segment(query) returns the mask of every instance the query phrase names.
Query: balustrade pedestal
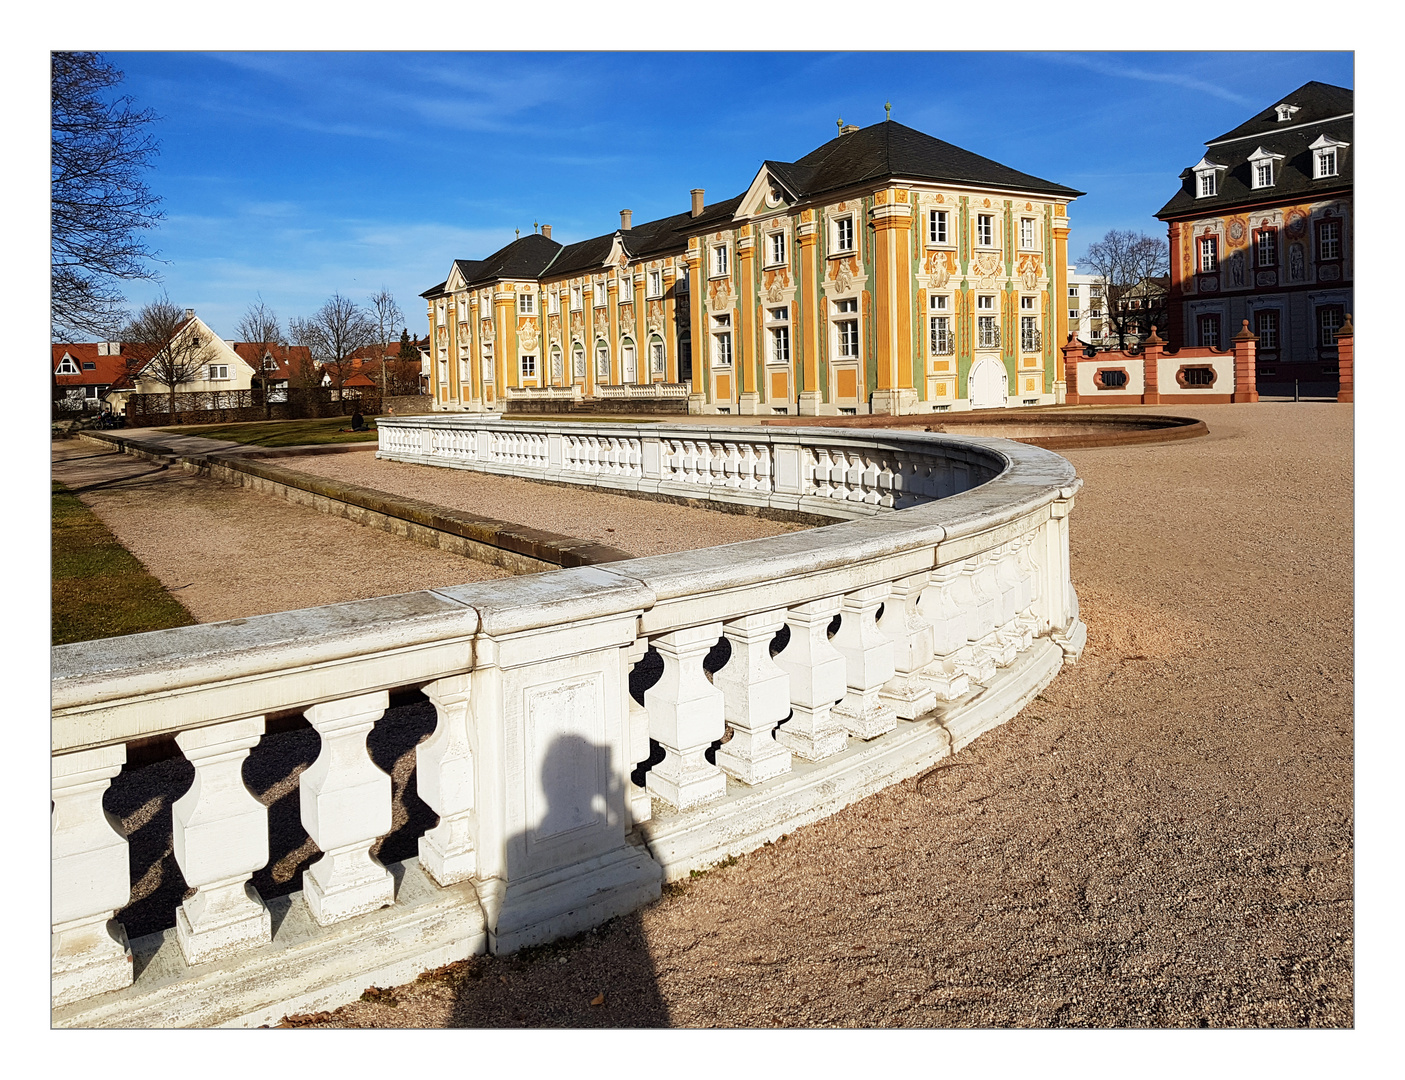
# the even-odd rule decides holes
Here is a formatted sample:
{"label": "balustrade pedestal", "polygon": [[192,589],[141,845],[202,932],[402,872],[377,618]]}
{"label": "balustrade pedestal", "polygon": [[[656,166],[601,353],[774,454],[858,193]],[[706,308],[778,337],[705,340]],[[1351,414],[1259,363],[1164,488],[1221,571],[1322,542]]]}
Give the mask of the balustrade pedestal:
{"label": "balustrade pedestal", "polygon": [[394,878],[368,851],[377,838],[391,829],[391,778],[370,760],[365,739],[388,705],[388,694],[383,691],[314,706],[304,713],[322,738],[322,750],[313,765],[302,775],[299,794],[303,825],[325,855],[303,873],[304,898],[317,924],[324,926],[390,905],[394,900]]}
{"label": "balustrade pedestal", "polygon": [[892,708],[898,718],[911,722],[936,706],[936,695],[932,686],[921,674],[932,662],[934,654],[932,625],[921,615],[918,605],[922,590],[930,580],[930,570],[894,582],[877,625],[878,631],[894,643],[894,675],[882,689],[880,699]]}
{"label": "balustrade pedestal", "polygon": [[832,641],[834,648],[845,658],[847,693],[834,710],[834,716],[851,735],[866,740],[878,737],[896,726],[897,714],[880,696],[884,686],[895,674],[893,643],[878,630],[876,623],[877,612],[889,595],[891,585],[883,583],[854,591],[844,596],[841,624]]}
{"label": "balustrade pedestal", "polygon": [[269,861],[267,810],[244,784],[241,773],[243,763],[264,732],[264,717],[258,716],[182,732],[175,741],[196,770],[191,788],[172,807],[174,855],[188,886],[198,889],[177,911],[176,935],[181,951],[190,965],[208,962],[268,943],[272,937],[270,913],[248,878]]}
{"label": "balustrade pedestal", "polygon": [[725,733],[723,695],[704,674],[703,660],[722,634],[722,623],[713,623],[665,634],[651,641],[663,659],[664,669],[661,679],[644,693],[651,735],[665,750],[665,759],[652,767],[646,776],[647,791],[682,810],[721,798],[726,792],[726,778],[720,769],[706,760],[706,750]]}

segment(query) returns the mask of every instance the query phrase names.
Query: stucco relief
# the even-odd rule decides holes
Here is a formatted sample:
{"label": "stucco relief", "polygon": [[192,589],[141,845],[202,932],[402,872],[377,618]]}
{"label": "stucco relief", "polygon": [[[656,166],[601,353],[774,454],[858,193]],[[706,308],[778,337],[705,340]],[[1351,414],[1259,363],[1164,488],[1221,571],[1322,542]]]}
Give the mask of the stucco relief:
{"label": "stucco relief", "polygon": [[840,260],[837,264],[832,277],[837,291],[842,294],[848,292],[853,286],[853,277],[847,264],[849,260]]}
{"label": "stucco relief", "polygon": [[975,257],[972,264],[973,271],[981,280],[982,285],[988,287],[994,283],[1000,268],[1000,255],[995,252],[983,252]]}
{"label": "stucco relief", "polygon": [[1227,261],[1229,280],[1231,286],[1240,287],[1244,284],[1244,261],[1242,253],[1236,252]]}
{"label": "stucco relief", "polygon": [[646,325],[651,332],[662,333],[664,322],[663,305],[660,300],[648,301],[646,307]]}
{"label": "stucco relief", "polygon": [[1290,238],[1299,238],[1305,233],[1307,222],[1307,214],[1301,207],[1292,207],[1286,213],[1286,224],[1285,231]]}
{"label": "stucco relief", "polygon": [[540,337],[534,322],[528,322],[524,321],[524,325],[519,325],[519,341],[523,349],[530,353],[535,351],[539,343]]}
{"label": "stucco relief", "polygon": [[708,286],[709,294],[709,308],[715,311],[729,307],[731,302],[731,288],[729,279],[722,278],[709,282]]}
{"label": "stucco relief", "polygon": [[1292,282],[1302,282],[1304,278],[1305,259],[1304,254],[1304,246],[1300,243],[1294,243],[1289,246],[1289,277]]}
{"label": "stucco relief", "polygon": [[486,319],[481,322],[480,338],[485,343],[492,343],[495,339],[495,335],[492,320]]}
{"label": "stucco relief", "polygon": [[1227,223],[1228,246],[1232,248],[1244,246],[1247,242],[1247,224],[1243,218],[1237,217],[1229,219]]}
{"label": "stucco relief", "polygon": [[1042,269],[1042,261],[1039,255],[1026,255],[1021,257],[1018,266],[1018,270],[1021,286],[1025,291],[1033,291],[1037,289],[1039,279]]}
{"label": "stucco relief", "polygon": [[549,339],[555,343],[559,343],[561,339],[561,320],[559,314],[549,316],[548,322],[548,331]]}
{"label": "stucco relief", "polygon": [[925,253],[924,264],[924,271],[928,276],[930,287],[936,289],[944,288],[950,280],[952,275],[955,271],[954,253],[945,251],[929,251]]}
{"label": "stucco relief", "polygon": [[572,312],[570,318],[570,328],[573,336],[578,340],[583,330],[583,313],[578,310]]}

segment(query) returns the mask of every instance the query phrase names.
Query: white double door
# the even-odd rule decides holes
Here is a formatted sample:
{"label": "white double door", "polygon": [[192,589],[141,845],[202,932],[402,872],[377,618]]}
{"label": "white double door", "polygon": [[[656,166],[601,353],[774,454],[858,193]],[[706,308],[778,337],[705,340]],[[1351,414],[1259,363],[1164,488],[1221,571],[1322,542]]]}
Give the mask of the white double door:
{"label": "white double door", "polygon": [[978,360],[973,366],[968,377],[969,389],[969,397],[972,409],[991,408],[1002,408],[1006,406],[1008,376],[1004,364],[995,358],[988,357]]}

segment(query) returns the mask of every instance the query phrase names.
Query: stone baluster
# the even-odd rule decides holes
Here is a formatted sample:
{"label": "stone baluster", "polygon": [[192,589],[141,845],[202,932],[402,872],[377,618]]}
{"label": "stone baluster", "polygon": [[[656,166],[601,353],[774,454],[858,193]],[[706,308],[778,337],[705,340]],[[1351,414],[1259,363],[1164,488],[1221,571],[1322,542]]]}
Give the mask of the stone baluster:
{"label": "stone baluster", "polygon": [[191,787],[172,807],[174,857],[188,886],[198,890],[177,909],[176,936],[180,948],[188,964],[201,964],[261,946],[272,939],[270,913],[248,878],[269,861],[268,812],[242,780],[242,765],[265,731],[263,715],[181,732],[175,741],[196,771]]}
{"label": "stone baluster", "polygon": [[1002,610],[1009,614],[1000,631],[1016,641],[1017,652],[1024,651],[1032,644],[1033,632],[1027,621],[1020,618],[1029,605],[1029,600],[1018,570],[1016,548],[1017,540],[999,546],[996,553],[996,578],[1002,592]]}
{"label": "stone baluster", "polygon": [[934,660],[934,638],[932,625],[919,611],[919,600],[931,577],[929,570],[895,581],[877,624],[878,631],[894,643],[894,676],[883,688],[880,699],[892,708],[899,719],[912,721],[936,706],[935,690],[921,674]]}
{"label": "stone baluster", "polygon": [[884,504],[885,486],[883,482],[885,478],[891,479],[884,465],[876,456],[866,459],[860,458],[862,469],[860,484],[862,493],[862,501],[871,505],[891,505],[891,498]]}
{"label": "stone baluster", "polygon": [[1036,541],[1039,535],[1037,531],[1018,539],[1015,545],[1017,567],[1022,585],[1021,599],[1024,605],[1021,610],[1021,619],[1029,628],[1032,635],[1037,637],[1048,631],[1049,627],[1046,620],[1041,619],[1038,601],[1040,597],[1040,572],[1033,560]]}
{"label": "stone baluster", "polygon": [[848,465],[845,480],[848,501],[864,502],[866,495],[864,480],[865,468],[865,462],[861,453],[856,450],[847,451],[846,458]]}
{"label": "stone baluster", "polygon": [[471,710],[470,701],[471,674],[465,673],[436,680],[423,688],[423,692],[435,706],[438,722],[432,735],[415,747],[418,796],[440,817],[438,823],[418,839],[419,865],[442,887],[468,879],[476,871],[475,768],[470,729]]}
{"label": "stone baluster", "polygon": [[118,745],[51,757],[51,1003],[55,1007],[130,985],[133,979],[132,959],[124,927],[113,916],[130,901],[129,846],[115,818],[102,809],[103,794],[126,760],[126,746]]}
{"label": "stone baluster", "polygon": [[709,459],[709,485],[717,487],[726,486],[727,482],[726,471],[727,454],[725,445],[718,443],[708,443]]}
{"label": "stone baluster", "polygon": [[792,712],[791,719],[779,727],[776,734],[777,741],[803,759],[815,761],[843,752],[847,747],[848,732],[832,714],[833,708],[847,694],[846,665],[844,657],[835,650],[828,637],[828,627],[842,606],[842,597],[831,597],[802,604],[787,610],[786,621],[790,634],[786,647],[773,657],[778,666],[789,675]]}
{"label": "stone baluster", "polygon": [[831,494],[832,488],[830,483],[831,465],[831,458],[827,448],[822,447],[813,449],[814,460],[813,471],[814,495],[825,499]]}
{"label": "stone baluster", "polygon": [[720,622],[667,633],[651,640],[663,660],[664,669],[659,681],[645,692],[650,734],[665,750],[665,758],[646,774],[646,785],[651,794],[682,810],[722,798],[727,787],[724,773],[705,759],[706,750],[725,734],[723,694],[709,681],[703,667],[703,661],[724,630]]}
{"label": "stone baluster", "polygon": [[[632,669],[647,653],[649,646],[648,638],[639,638],[629,647],[621,652],[622,661],[621,684],[625,689],[628,729],[627,739],[629,772],[639,764],[646,761],[650,755],[649,715],[647,708],[628,691],[629,676]],[[628,807],[633,820],[637,824],[649,821],[652,815],[652,798],[647,788],[634,785],[632,781],[628,785],[626,796]]]}
{"label": "stone baluster", "polygon": [[[979,553],[973,560],[972,583],[974,591],[985,599],[981,606],[987,631],[979,643],[992,655],[999,667],[1009,666],[1016,658],[1018,642],[1004,631],[1006,620],[1005,599],[998,580],[996,565],[998,557],[994,549]],[[1009,617],[1014,618],[1011,610]]]}
{"label": "stone baluster", "polygon": [[691,440],[683,442],[683,460],[682,464],[683,480],[688,483],[693,484],[697,482],[697,444]]}
{"label": "stone baluster", "polygon": [[881,699],[881,690],[895,675],[894,644],[877,628],[877,613],[888,597],[891,585],[885,581],[844,595],[841,624],[832,641],[833,646],[845,658],[847,693],[833,714],[851,735],[869,741],[894,728],[898,719],[894,708]]}
{"label": "stone baluster", "polygon": [[769,446],[762,444],[756,450],[758,461],[757,469],[758,489],[768,493],[774,490],[772,451]]}
{"label": "stone baluster", "polygon": [[732,489],[737,490],[743,487],[743,477],[742,470],[743,462],[739,446],[735,441],[726,445],[727,456],[726,460],[727,486]]}
{"label": "stone baluster", "polygon": [[714,676],[713,682],[723,695],[725,720],[732,730],[732,738],[718,749],[716,758],[719,768],[747,784],[756,784],[790,771],[792,754],[775,740],[774,731],[790,712],[790,677],[771,659],[770,643],[786,620],[784,608],[730,620],[723,627],[732,650],[730,660]]}
{"label": "stone baluster", "polygon": [[749,442],[742,445],[741,450],[741,468],[742,488],[749,491],[755,490],[758,486],[757,477],[757,460],[754,446]]}
{"label": "stone baluster", "polygon": [[371,761],[366,745],[367,735],[388,706],[388,694],[382,691],[315,705],[304,713],[322,740],[321,753],[300,779],[300,803],[303,828],[325,854],[303,873],[304,898],[316,922],[324,926],[390,905],[394,900],[394,881],[388,870],[368,853],[377,838],[391,829],[391,778]]}
{"label": "stone baluster", "polygon": [[964,562],[959,561],[933,569],[931,582],[919,599],[919,610],[933,625],[933,662],[925,672],[939,700],[955,700],[968,691],[970,680],[981,682],[994,676],[995,662],[983,653],[971,648],[969,644],[975,613],[968,582],[963,573]]}

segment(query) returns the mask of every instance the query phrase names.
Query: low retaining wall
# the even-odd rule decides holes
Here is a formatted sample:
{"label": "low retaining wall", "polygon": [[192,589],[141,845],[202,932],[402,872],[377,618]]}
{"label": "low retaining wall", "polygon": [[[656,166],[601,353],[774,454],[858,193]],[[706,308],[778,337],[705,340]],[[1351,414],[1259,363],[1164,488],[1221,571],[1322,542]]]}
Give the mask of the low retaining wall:
{"label": "low retaining wall", "polygon": [[[53,1023],[57,1026],[247,1025],[355,999],[358,988],[485,950],[505,952],[586,929],[658,897],[662,884],[758,845],[920,771],[1013,715],[1079,655],[1087,636],[1069,574],[1068,519],[1080,482],[1066,459],[1022,443],[927,433],[530,424],[440,417],[381,421],[381,454],[561,482],[848,518],[823,528],[710,548],[53,648],[51,692]],[[172,929],[131,942],[117,917],[132,893],[127,842],[102,811],[102,794],[136,745],[173,738],[197,777],[171,811],[175,860],[192,893],[172,911]],[[273,720],[300,711],[320,736],[321,755],[298,779],[302,826],[323,854],[303,874],[301,892],[266,904],[248,880],[269,861],[268,812],[240,782],[242,763]],[[418,838],[418,857],[385,867],[368,852],[391,828],[391,780],[368,756],[366,740],[396,694],[411,690],[433,702],[438,726],[415,750],[414,784],[438,823]]]}
{"label": "low retaining wall", "polygon": [[1186,347],[1174,352],[1165,350],[1165,342],[1156,335],[1156,327],[1135,351],[1099,350],[1088,356],[1088,349],[1072,338],[1063,347],[1067,404],[1099,404],[1123,406],[1168,403],[1224,404],[1257,401],[1256,380],[1256,338],[1244,319],[1241,331],[1233,337],[1231,350]]}

